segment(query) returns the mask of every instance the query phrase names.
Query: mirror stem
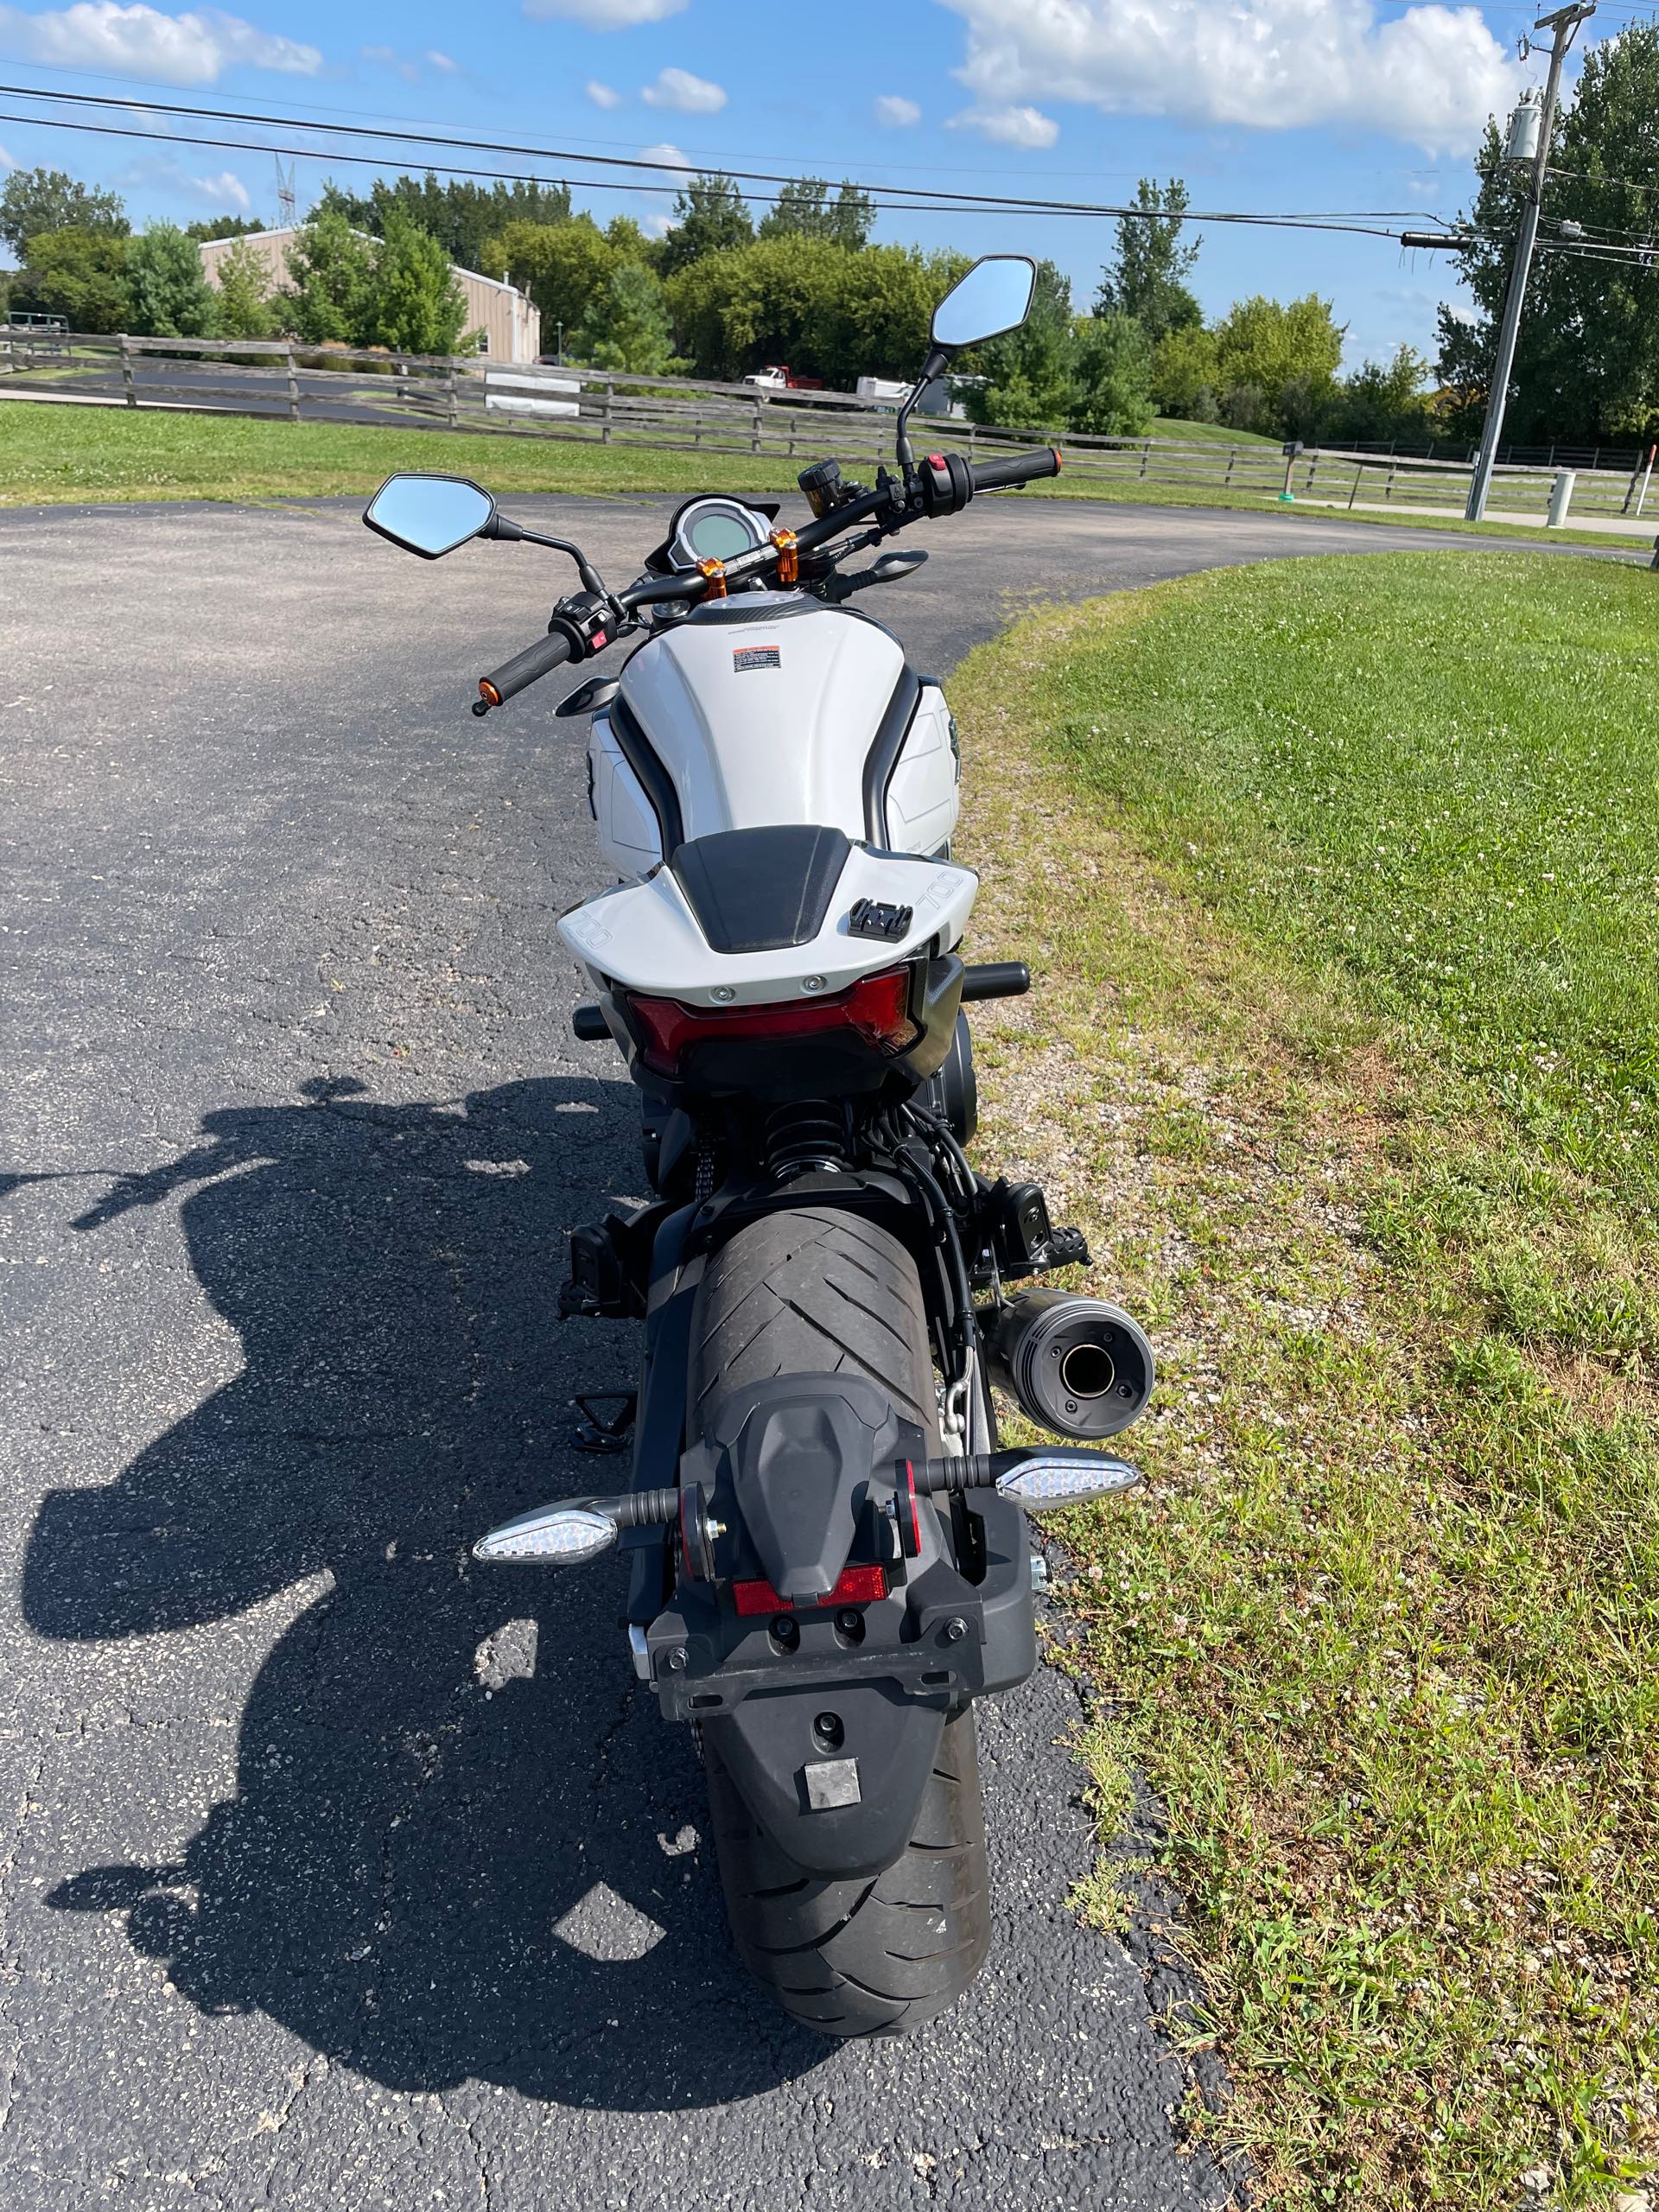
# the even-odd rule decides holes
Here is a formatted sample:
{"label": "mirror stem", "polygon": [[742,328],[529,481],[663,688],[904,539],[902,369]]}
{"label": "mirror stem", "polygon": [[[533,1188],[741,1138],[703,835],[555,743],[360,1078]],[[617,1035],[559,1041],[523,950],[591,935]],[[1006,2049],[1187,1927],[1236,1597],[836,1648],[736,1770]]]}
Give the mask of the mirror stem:
{"label": "mirror stem", "polygon": [[951,356],[950,350],[936,345],[931,349],[918,378],[901,405],[897,425],[896,455],[908,486],[914,468],[914,457],[907,429],[908,420],[912,409],[927,386],[947,365]]}
{"label": "mirror stem", "polygon": [[584,589],[604,596],[607,590],[603,582],[576,544],[520,526],[498,512],[479,534],[505,541],[528,542],[562,551],[573,558]]}

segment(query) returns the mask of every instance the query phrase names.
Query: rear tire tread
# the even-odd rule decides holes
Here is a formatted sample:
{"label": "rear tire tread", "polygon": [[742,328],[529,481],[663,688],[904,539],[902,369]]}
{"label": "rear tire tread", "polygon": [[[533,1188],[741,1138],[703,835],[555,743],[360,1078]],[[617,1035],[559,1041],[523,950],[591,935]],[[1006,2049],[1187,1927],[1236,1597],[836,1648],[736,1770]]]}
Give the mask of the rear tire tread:
{"label": "rear tire tread", "polygon": [[[831,2037],[903,2034],[953,2005],[977,1972],[990,1942],[988,1878],[973,1715],[969,1707],[947,1719],[907,1849],[874,1878],[807,1875],[788,1859],[744,1806],[709,1734],[703,1737],[715,1842],[736,1949],[753,1974],[795,2020]],[[914,1264],[905,1248],[884,1230],[840,1210],[819,1208],[766,1216],[737,1233],[711,1260],[699,1297],[690,1392],[694,1427],[706,1437],[719,1400],[732,1389],[781,1374],[862,1373],[881,1387],[899,1413],[938,1442],[936,1389],[926,1318]],[[829,1984],[801,1986],[784,1978],[817,1955]],[[893,1942],[935,1935],[943,1947],[918,1956],[893,1948]],[[928,1913],[935,1926],[925,1932],[898,1916]]]}

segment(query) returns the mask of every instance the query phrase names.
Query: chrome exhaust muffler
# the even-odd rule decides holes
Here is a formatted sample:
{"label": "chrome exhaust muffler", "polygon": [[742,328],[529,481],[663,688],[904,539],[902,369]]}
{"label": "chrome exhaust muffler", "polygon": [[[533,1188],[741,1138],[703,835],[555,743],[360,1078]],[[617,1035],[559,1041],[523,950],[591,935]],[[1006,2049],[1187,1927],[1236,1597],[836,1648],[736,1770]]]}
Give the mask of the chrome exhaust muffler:
{"label": "chrome exhaust muffler", "polygon": [[1147,1408],[1156,1376],[1153,1348],[1145,1333],[1128,1314],[1109,1303],[1052,1288],[1020,1292],[1001,1307],[984,1341],[990,1378],[1013,1395],[1027,1419],[1057,1433],[1091,1442],[1116,1434],[1135,1421]]}

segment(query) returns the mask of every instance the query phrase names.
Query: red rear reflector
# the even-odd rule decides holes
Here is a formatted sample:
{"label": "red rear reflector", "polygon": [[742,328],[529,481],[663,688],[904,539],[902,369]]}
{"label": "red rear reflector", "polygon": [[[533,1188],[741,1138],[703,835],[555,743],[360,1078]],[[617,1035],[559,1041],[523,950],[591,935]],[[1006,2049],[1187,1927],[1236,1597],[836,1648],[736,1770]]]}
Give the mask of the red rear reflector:
{"label": "red rear reflector", "polygon": [[[881,1600],[887,1594],[886,1569],[878,1564],[847,1567],[829,1594],[813,1602],[819,1608],[868,1603]],[[736,1611],[741,1617],[793,1611],[792,1602],[782,1598],[765,1578],[735,1580],[732,1586]]]}
{"label": "red rear reflector", "polygon": [[863,978],[848,990],[825,996],[737,1007],[694,1007],[672,1000],[631,995],[625,999],[643,1033],[642,1053],[646,1065],[660,1074],[677,1076],[684,1051],[701,1042],[740,1039],[791,1039],[836,1033],[850,1033],[887,1055],[906,1050],[920,1033],[908,1011],[911,969],[899,967]]}

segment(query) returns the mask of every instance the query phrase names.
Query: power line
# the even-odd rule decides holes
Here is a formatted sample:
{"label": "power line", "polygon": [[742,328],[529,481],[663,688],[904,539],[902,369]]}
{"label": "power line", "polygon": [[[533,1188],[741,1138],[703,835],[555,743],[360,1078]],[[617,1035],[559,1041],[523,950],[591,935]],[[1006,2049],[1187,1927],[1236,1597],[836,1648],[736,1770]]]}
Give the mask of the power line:
{"label": "power line", "polygon": [[[799,180],[778,174],[737,169],[700,171],[691,163],[584,154],[563,148],[539,148],[500,142],[384,130],[363,125],[308,122],[302,118],[0,84],[0,93],[54,103],[70,102],[119,110],[456,150],[527,156],[537,160],[660,173],[684,178],[710,173],[734,181],[791,187]],[[1392,238],[1395,234],[1352,218],[1370,211],[1338,211],[1333,216],[1185,209],[1178,219],[1160,209],[1132,205],[1062,201],[1003,194],[957,193],[917,187],[879,186],[870,194],[882,212],[1032,213],[1299,229]],[[333,147],[323,149],[118,126],[7,112],[1,119],[102,135],[302,156],[318,162],[384,167],[386,156],[354,156]],[[509,181],[570,182],[569,179],[531,177],[523,173],[434,164],[454,175]],[[626,181],[617,188],[632,192],[677,193],[683,187]],[[575,179],[590,189],[603,184],[603,178]]]}

